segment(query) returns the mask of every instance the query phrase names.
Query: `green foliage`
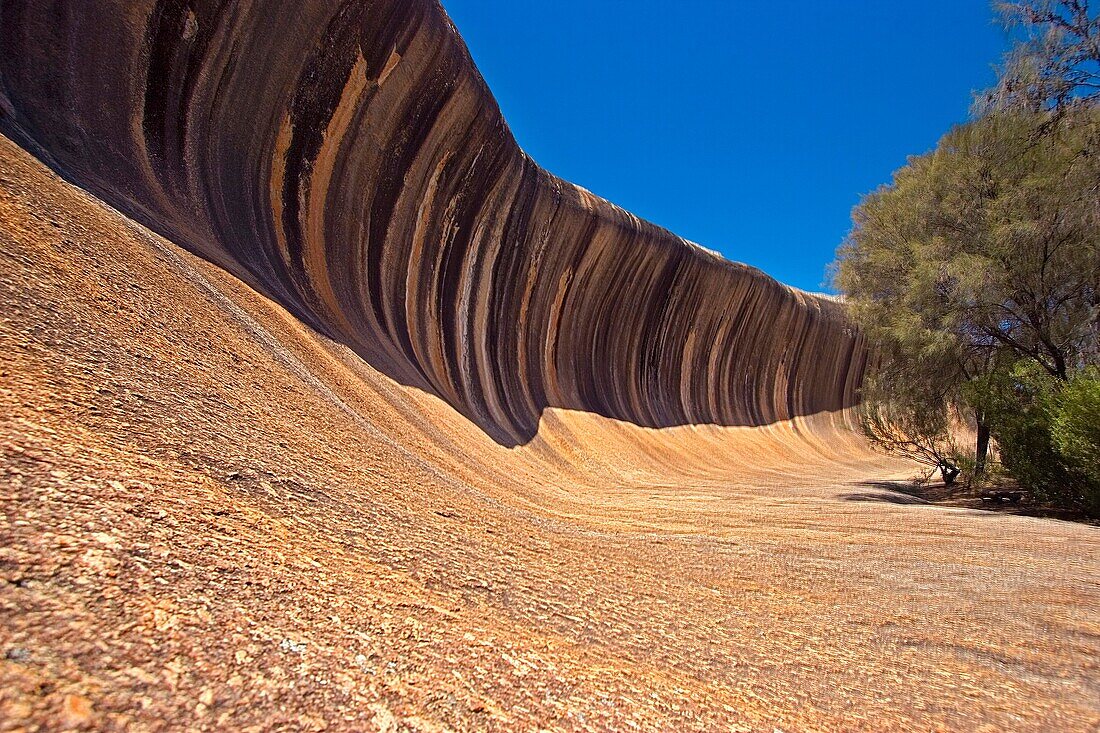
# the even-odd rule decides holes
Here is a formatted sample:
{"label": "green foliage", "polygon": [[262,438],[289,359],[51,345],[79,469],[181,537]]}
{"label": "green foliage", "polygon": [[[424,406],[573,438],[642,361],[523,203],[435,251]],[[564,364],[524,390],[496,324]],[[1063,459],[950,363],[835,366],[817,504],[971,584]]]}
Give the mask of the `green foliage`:
{"label": "green foliage", "polygon": [[986,371],[992,358],[1004,351],[1033,360],[1051,374],[1064,378],[1080,355],[1096,351],[1097,284],[1100,280],[1100,222],[1096,203],[1100,198],[1100,155],[1094,141],[1100,137],[1100,113],[1093,109],[1053,133],[1036,139],[1034,133],[1046,116],[1000,115],[956,128],[942,139],[933,153],[913,158],[895,174],[892,184],[867,195],[853,213],[854,228],[839,252],[833,275],[838,288],[849,296],[857,319],[876,343],[888,349],[949,362],[952,368],[944,377],[959,382]]}
{"label": "green foliage", "polygon": [[988,412],[1000,449],[1002,463],[1009,474],[1041,501],[1081,510],[1100,517],[1100,370],[1086,369],[1074,374],[1069,381],[1058,380],[1029,362],[1021,362],[1008,369],[987,375],[968,384],[966,388],[968,399],[981,404]]}
{"label": "green foliage", "polygon": [[1005,470],[1040,498],[1077,508],[1089,507],[1096,447],[1093,393],[1076,385],[1081,371],[1100,357],[1100,109],[1082,108],[1066,114],[1056,127],[1048,127],[1049,114],[998,114],[951,130],[931,153],[913,158],[894,175],[893,182],[866,196],[853,213],[854,228],[839,251],[833,278],[879,356],[861,414],[864,430],[879,446],[930,465],[947,460],[964,470],[985,465],[982,438],[977,439],[974,459],[960,457],[951,439],[952,416],[961,413],[981,429],[988,425],[999,446]]}
{"label": "green foliage", "polygon": [[1042,499],[1057,501],[1059,487],[1065,486],[1068,479],[1051,440],[1051,410],[1056,389],[1055,379],[1033,364],[1021,363],[1011,369],[986,375],[969,383],[966,390],[969,401],[982,405],[993,424],[1000,449],[1002,465],[1024,487],[1035,493]]}
{"label": "green foliage", "polygon": [[1070,470],[1084,477],[1091,486],[1093,510],[1100,514],[1100,369],[1090,368],[1075,375],[1066,385],[1058,396],[1057,409],[1051,420],[1052,440],[1057,451]]}

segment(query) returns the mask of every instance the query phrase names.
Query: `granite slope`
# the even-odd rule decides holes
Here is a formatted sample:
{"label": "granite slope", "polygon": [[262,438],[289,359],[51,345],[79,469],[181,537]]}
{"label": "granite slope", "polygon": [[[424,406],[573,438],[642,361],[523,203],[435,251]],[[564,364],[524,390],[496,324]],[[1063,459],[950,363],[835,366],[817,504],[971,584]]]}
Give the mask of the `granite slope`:
{"label": "granite slope", "polygon": [[0,0],[0,130],[0,180],[0,730],[844,730],[1095,730],[1100,723],[1100,544],[1094,527],[925,504],[883,482],[906,468],[874,455],[852,429],[850,410],[867,356],[831,301],[792,290],[750,268],[726,262],[541,170],[518,149],[454,28],[434,2]]}
{"label": "granite slope", "polygon": [[0,730],[682,731],[1095,730],[1100,723],[1100,540],[1093,526],[929,506],[880,482],[898,468],[871,455],[846,425],[846,412],[821,413],[759,427],[694,425],[655,429],[578,410],[545,409],[536,436],[523,446],[505,448],[433,393],[400,384],[223,270],[174,246],[55,176],[0,136]]}

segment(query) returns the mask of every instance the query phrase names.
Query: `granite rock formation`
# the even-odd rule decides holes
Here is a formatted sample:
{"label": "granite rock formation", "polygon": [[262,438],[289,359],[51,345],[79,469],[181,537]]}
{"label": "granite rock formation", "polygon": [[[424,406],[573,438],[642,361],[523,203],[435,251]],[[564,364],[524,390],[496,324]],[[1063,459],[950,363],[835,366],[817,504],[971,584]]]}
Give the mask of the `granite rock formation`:
{"label": "granite rock formation", "polygon": [[1100,538],[1093,527],[959,504],[945,509],[901,482],[912,470],[871,451],[849,423],[865,355],[831,301],[790,290],[754,270],[723,261],[542,171],[519,151],[441,7],[421,0],[172,0],[0,0],[0,225],[0,730],[665,731],[1099,730]]}
{"label": "granite rock formation", "polygon": [[171,240],[223,266],[397,380],[436,393],[504,445],[529,441],[546,406],[584,410],[650,427],[690,424],[758,425],[851,406],[866,356],[860,338],[847,330],[836,303],[783,286],[755,269],[731,263],[544,171],[519,149],[461,39],[439,4],[430,0],[346,0],[342,2],[171,0],[7,0],[0,8],[0,127],[72,180]]}

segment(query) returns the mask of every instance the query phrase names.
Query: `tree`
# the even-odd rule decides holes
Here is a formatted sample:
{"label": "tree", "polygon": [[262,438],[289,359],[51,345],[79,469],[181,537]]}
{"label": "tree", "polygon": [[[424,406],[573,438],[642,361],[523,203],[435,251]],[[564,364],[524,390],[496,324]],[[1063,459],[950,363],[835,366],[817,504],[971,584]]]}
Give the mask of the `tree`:
{"label": "tree", "polygon": [[996,4],[1003,22],[1018,38],[1002,67],[997,86],[978,98],[979,119],[951,130],[931,153],[911,158],[890,183],[865,197],[853,213],[853,229],[834,262],[834,283],[845,293],[854,318],[876,347],[878,367],[865,387],[861,419],[865,432],[882,448],[941,466],[951,459],[951,418],[965,409],[975,427],[975,472],[983,471],[991,436],[997,439],[1003,464],[1021,484],[1068,505],[1100,512],[1100,448],[1094,420],[1100,407],[1100,379],[1094,366],[1100,361],[1100,19],[1085,0],[1021,0]]}
{"label": "tree", "polygon": [[978,99],[979,111],[1054,112],[1051,120],[1058,121],[1066,109],[1095,103],[1100,97],[1100,15],[1090,9],[1088,0],[1025,0],[996,3],[1003,25],[1018,36],[1017,42],[1008,54],[1000,71],[997,85]]}
{"label": "tree", "polygon": [[957,448],[951,434],[949,415],[944,405],[950,404],[944,391],[947,387],[928,379],[930,370],[904,366],[895,361],[895,368],[878,371],[867,379],[863,387],[863,397],[859,409],[860,426],[867,437],[886,452],[909,459],[939,471],[945,486],[954,484],[960,472]]}
{"label": "tree", "polygon": [[[1001,112],[953,129],[930,154],[914,157],[894,175],[893,182],[866,196],[853,213],[854,228],[840,249],[834,268],[835,285],[847,296],[855,319],[883,355],[879,373],[927,370],[928,377],[915,383],[937,382],[943,412],[964,404],[962,384],[1026,359],[1056,380],[1065,381],[1071,371],[1096,358],[1098,335],[1100,250],[1100,115],[1094,105],[1072,109],[1056,129],[1036,135],[1050,121],[1052,113]],[[967,405],[976,425],[975,465],[984,466],[991,427],[981,403]]]}

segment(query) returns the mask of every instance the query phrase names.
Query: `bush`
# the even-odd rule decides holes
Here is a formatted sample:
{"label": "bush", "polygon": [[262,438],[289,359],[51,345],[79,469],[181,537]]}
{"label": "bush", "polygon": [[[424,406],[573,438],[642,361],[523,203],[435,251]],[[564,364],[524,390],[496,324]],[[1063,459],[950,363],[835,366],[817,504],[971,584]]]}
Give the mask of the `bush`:
{"label": "bush", "polygon": [[1087,511],[1096,516],[1100,516],[1100,369],[1092,368],[1082,371],[1073,377],[1057,397],[1055,409],[1051,419],[1051,437],[1054,448],[1072,473],[1081,478],[1083,491],[1082,500]]}
{"label": "bush", "polygon": [[1059,380],[1023,362],[1010,369],[994,373],[968,385],[968,399],[986,410],[1000,449],[1001,461],[1005,470],[1040,501],[1100,516],[1100,373],[1095,369],[1081,370],[1067,381]]}

